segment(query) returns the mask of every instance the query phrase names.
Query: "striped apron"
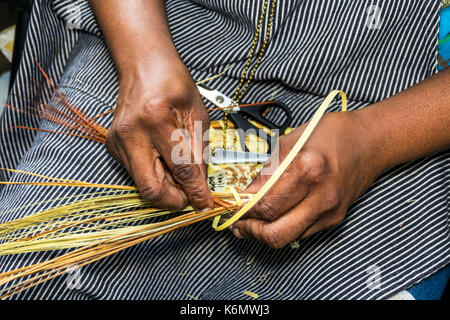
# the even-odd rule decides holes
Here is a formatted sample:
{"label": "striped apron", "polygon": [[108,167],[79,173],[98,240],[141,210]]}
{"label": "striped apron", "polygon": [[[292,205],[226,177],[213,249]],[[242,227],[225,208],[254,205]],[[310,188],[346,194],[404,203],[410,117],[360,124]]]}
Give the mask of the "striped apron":
{"label": "striped apron", "polygon": [[[390,169],[377,179],[368,191],[351,206],[343,223],[333,229],[315,235],[301,242],[299,247],[273,250],[251,239],[238,240],[229,232],[214,232],[208,222],[199,223],[140,244],[78,270],[79,281],[76,286],[67,286],[70,276],[64,275],[23,292],[13,298],[24,299],[187,299],[192,296],[201,299],[251,299],[242,292],[249,289],[265,299],[384,299],[419,282],[450,263],[449,207],[450,201],[450,151],[445,151]],[[350,110],[361,108],[391,96],[430,76],[437,71],[437,39],[439,28],[439,1],[362,1],[279,0],[269,45],[253,82],[243,100],[249,102],[279,99],[292,109],[296,126],[308,121],[326,94],[337,87],[348,94]],[[35,65],[34,59],[40,62],[58,88],[88,115],[95,116],[115,106],[118,84],[116,71],[88,1],[36,0],[33,11],[23,58],[9,101],[11,105],[25,107],[34,101],[44,102],[63,109]],[[234,63],[234,67],[208,85],[230,95],[234,92],[245,64],[263,4],[263,0],[168,0],[167,10],[171,31],[178,51],[196,81],[214,75]],[[112,184],[132,184],[131,180],[124,169],[109,156],[104,145],[75,137],[22,130],[8,130],[14,126],[28,126],[49,130],[63,130],[59,125],[7,109],[0,120],[0,166],[34,172],[54,177]],[[32,203],[65,197],[90,192],[77,188],[15,185],[0,189],[0,212]],[[0,257],[0,271],[4,272],[54,257],[62,252],[41,252]],[[6,222],[45,208],[51,204],[41,204],[35,209],[26,208],[0,215],[0,222]],[[14,181],[36,181],[40,179],[16,174],[2,173],[2,179]],[[112,117],[106,115],[101,123],[108,127]],[[213,120],[221,117],[220,111],[210,113]],[[339,111],[339,103],[331,105],[331,111]],[[279,115],[275,113],[270,115],[275,121]]]}

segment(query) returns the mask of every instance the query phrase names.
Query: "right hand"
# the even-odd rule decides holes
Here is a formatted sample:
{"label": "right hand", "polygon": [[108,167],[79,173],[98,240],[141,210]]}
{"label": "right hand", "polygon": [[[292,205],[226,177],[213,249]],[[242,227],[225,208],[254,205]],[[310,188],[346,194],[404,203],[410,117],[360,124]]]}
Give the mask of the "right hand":
{"label": "right hand", "polygon": [[170,140],[175,129],[186,129],[194,138],[194,121],[200,121],[202,125],[202,133],[209,128],[209,117],[197,88],[189,72],[180,59],[174,59],[161,54],[148,59],[148,64],[121,73],[119,84],[119,93],[113,121],[106,140],[107,148],[111,155],[125,167],[133,179],[143,197],[161,207],[172,209],[182,209],[189,203],[198,211],[213,208],[214,202],[206,181],[207,177],[206,166],[203,160],[203,151],[208,142],[194,144],[185,139],[185,143],[191,143],[192,159],[191,163],[179,163],[172,158],[172,148],[180,142]]}

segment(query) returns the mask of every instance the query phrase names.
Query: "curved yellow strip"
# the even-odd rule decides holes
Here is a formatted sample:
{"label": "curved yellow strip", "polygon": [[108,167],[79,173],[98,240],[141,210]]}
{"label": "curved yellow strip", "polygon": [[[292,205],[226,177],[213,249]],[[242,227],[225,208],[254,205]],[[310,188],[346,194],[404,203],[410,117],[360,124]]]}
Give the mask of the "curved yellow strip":
{"label": "curved yellow strip", "polygon": [[219,215],[215,216],[213,220],[212,226],[215,230],[217,227],[219,222],[222,215]]}
{"label": "curved yellow strip", "polygon": [[[233,186],[229,186],[224,190],[225,192],[230,191],[235,199],[237,205],[240,206],[244,203],[243,202],[240,196]],[[213,228],[216,229],[220,220],[222,216],[223,215],[218,215],[214,217],[214,219],[212,225]]]}
{"label": "curved yellow strip", "polygon": [[267,192],[276,182],[292,162],[304,145],[310,136],[324,114],[326,110],[337,94],[341,94],[342,104],[342,111],[347,111],[347,98],[344,92],[339,90],[334,90],[326,97],[314,115],[303,133],[295,145],[281,164],[261,189],[256,193],[254,197],[231,218],[221,225],[214,228],[217,231],[221,231],[225,229],[235,222],[251,209]]}
{"label": "curved yellow strip", "polygon": [[226,190],[230,191],[235,199],[237,205],[240,206],[243,204],[242,199],[241,200],[240,196],[233,186],[230,186],[229,188],[228,186]]}

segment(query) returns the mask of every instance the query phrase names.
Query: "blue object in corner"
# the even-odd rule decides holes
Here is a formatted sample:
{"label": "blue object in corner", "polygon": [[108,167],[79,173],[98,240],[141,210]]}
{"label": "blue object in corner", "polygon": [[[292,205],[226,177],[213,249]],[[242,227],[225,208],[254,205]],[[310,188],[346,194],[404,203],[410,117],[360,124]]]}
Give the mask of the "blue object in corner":
{"label": "blue object in corner", "polygon": [[450,277],[450,267],[449,265],[435,274],[416,285],[407,290],[416,300],[440,300],[444,292]]}
{"label": "blue object in corner", "polygon": [[[450,63],[450,7],[441,10],[440,28],[439,33],[439,41],[438,50],[439,54],[442,58]],[[443,67],[440,65],[437,66],[439,71],[443,70]]]}

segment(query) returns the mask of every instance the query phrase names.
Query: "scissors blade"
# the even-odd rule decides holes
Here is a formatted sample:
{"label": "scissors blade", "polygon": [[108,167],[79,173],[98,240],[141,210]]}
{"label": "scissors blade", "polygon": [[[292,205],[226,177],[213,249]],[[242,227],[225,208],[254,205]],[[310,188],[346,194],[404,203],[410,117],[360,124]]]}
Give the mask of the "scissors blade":
{"label": "scissors blade", "polygon": [[215,149],[215,154],[211,156],[211,162],[216,165],[223,164],[248,163],[264,163],[268,161],[270,155],[269,154],[238,151],[219,149]]}
{"label": "scissors blade", "polygon": [[201,86],[197,85],[199,91],[202,96],[211,102],[216,106],[220,108],[225,108],[229,107],[233,104],[233,100],[224,94],[217,90],[213,90],[207,89]]}

